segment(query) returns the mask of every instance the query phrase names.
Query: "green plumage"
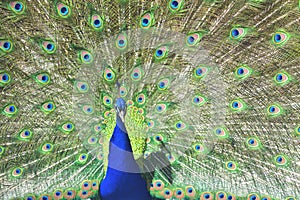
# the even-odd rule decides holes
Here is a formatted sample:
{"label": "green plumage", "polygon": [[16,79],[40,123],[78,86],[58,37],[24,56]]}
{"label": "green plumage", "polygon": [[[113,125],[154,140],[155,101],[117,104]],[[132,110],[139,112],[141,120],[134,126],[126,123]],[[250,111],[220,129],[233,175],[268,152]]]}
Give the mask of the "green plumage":
{"label": "green plumage", "polygon": [[116,97],[125,98],[128,107],[125,122],[135,158],[143,172],[152,196],[161,199],[246,199],[252,200],[283,199],[300,199],[300,193],[300,78],[300,1],[294,0],[281,1],[263,0],[232,1],[222,0],[163,0],[155,1],[133,0],[71,0],[15,1],[5,0],[0,3],[0,199],[39,199],[45,197],[56,199],[84,199],[97,197],[99,185],[106,172],[110,138],[116,123],[114,106]]}

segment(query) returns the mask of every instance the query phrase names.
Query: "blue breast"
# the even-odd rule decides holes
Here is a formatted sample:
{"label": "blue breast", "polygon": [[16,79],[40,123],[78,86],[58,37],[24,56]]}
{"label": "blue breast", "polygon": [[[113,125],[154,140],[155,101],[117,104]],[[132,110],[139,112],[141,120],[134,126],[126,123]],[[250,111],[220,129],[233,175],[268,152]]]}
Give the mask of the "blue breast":
{"label": "blue breast", "polygon": [[124,125],[122,122],[118,121],[110,141],[108,160],[108,166],[105,178],[103,180],[100,185],[100,195],[102,200],[150,200],[151,198],[149,193],[147,189],[147,185],[145,181],[142,177],[138,165],[134,159],[130,142],[126,129],[124,129]]}

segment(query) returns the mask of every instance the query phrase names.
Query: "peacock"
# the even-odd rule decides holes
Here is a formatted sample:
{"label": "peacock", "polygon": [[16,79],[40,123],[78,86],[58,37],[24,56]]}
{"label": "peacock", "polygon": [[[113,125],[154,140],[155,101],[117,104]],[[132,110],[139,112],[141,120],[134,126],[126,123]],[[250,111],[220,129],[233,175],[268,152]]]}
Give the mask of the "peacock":
{"label": "peacock", "polygon": [[300,0],[294,0],[55,0],[1,0],[0,6],[0,199],[44,200],[91,199],[114,200],[188,199],[195,200],[265,200],[278,199],[293,200],[300,199]]}

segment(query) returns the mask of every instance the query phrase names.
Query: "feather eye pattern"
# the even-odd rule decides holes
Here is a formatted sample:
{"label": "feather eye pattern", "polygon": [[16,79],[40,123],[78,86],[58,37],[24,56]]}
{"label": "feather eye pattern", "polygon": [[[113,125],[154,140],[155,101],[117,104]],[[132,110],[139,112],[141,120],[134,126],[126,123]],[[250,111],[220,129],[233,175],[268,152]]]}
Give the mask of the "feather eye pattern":
{"label": "feather eye pattern", "polygon": [[125,33],[121,33],[117,36],[116,41],[116,45],[117,49],[122,50],[120,51],[124,51],[127,47],[128,45],[128,41],[127,36]]}
{"label": "feather eye pattern", "polygon": [[229,137],[229,133],[227,129],[225,128],[227,127],[223,127],[221,126],[219,127],[218,127],[214,129],[214,133],[218,138],[223,139],[227,139]]}
{"label": "feather eye pattern", "polygon": [[56,189],[53,193],[53,195],[51,196],[53,196],[55,200],[58,200],[63,199],[63,190],[61,189]]}
{"label": "feather eye pattern", "polygon": [[76,197],[76,193],[77,194],[75,189],[70,188],[64,191],[64,198],[68,200],[74,199]]}
{"label": "feather eye pattern", "polygon": [[174,197],[178,199],[181,199],[185,197],[185,191],[184,193],[183,189],[179,188],[176,188],[174,192]]}
{"label": "feather eye pattern", "polygon": [[86,113],[84,114],[90,115],[94,113],[94,107],[91,105],[86,104],[88,105],[83,105],[82,108],[83,113]]}
{"label": "feather eye pattern", "polygon": [[284,113],[284,109],[278,104],[270,104],[272,105],[268,106],[267,111],[267,115],[270,117],[277,117],[283,114]]}
{"label": "feather eye pattern", "polygon": [[257,150],[262,148],[262,145],[258,137],[252,136],[254,137],[250,137],[246,139],[246,146],[251,150]]}
{"label": "feather eye pattern", "polygon": [[196,194],[196,191],[194,187],[192,186],[187,186],[186,185],[185,190],[186,197],[191,198],[195,198]]}
{"label": "feather eye pattern", "polygon": [[232,111],[239,112],[247,109],[248,107],[244,101],[240,99],[237,99],[233,100],[230,104],[230,108]]}
{"label": "feather eye pattern", "polygon": [[197,143],[193,144],[192,148],[195,153],[198,154],[205,154],[207,151],[207,149],[204,144],[200,143]]}
{"label": "feather eye pattern", "polygon": [[3,87],[11,83],[12,79],[11,75],[7,72],[5,71],[0,71],[0,87]]}
{"label": "feather eye pattern", "polygon": [[154,53],[154,57],[156,61],[160,61],[164,59],[168,56],[169,51],[169,47],[165,45],[162,45],[160,46],[156,49]]}
{"label": "feather eye pattern", "polygon": [[283,30],[279,30],[275,32],[272,36],[272,40],[271,40],[273,44],[274,45],[278,47],[280,47],[286,44],[290,38],[292,36],[287,32],[286,32]]}
{"label": "feather eye pattern", "polygon": [[191,32],[193,33],[189,33],[186,38],[186,44],[191,47],[193,47],[197,45],[198,45],[201,40],[203,36],[203,33],[201,32],[193,32],[195,33]]}
{"label": "feather eye pattern", "polygon": [[81,63],[87,64],[91,64],[93,61],[93,57],[91,53],[89,51],[85,50],[82,50],[78,52],[78,56]]}
{"label": "feather eye pattern", "polygon": [[56,107],[54,102],[52,101],[47,101],[43,103],[42,102],[41,109],[45,114],[48,114],[54,111]]}
{"label": "feather eye pattern", "polygon": [[48,54],[52,54],[56,52],[56,48],[57,48],[55,43],[51,40],[42,40],[40,43],[40,45],[44,52]]}
{"label": "feather eye pattern", "polygon": [[157,86],[159,90],[166,90],[170,87],[171,81],[171,79],[169,78],[165,78],[161,79],[158,83]]}
{"label": "feather eye pattern", "polygon": [[123,85],[123,86],[120,87],[120,89],[119,93],[121,97],[126,97],[128,93],[128,88],[127,87]]}
{"label": "feather eye pattern", "polygon": [[50,75],[46,72],[42,72],[40,73],[39,73],[33,76],[34,79],[39,85],[44,86],[48,85],[51,81],[51,79]]}
{"label": "feather eye pattern", "polygon": [[276,155],[274,158],[274,164],[277,166],[281,167],[288,166],[289,162],[289,161],[288,157],[282,154],[278,154],[280,155]]}
{"label": "feather eye pattern", "polygon": [[230,30],[230,37],[232,40],[241,41],[247,34],[249,30],[249,29],[244,27],[238,26],[234,27]]}
{"label": "feather eye pattern", "polygon": [[33,131],[30,129],[25,128],[19,132],[18,135],[18,139],[22,140],[23,141],[30,141],[33,136]]}
{"label": "feather eye pattern", "polygon": [[131,76],[130,76],[132,80],[136,82],[136,81],[140,81],[143,77],[144,72],[143,72],[142,68],[137,66],[138,67],[133,68],[132,73],[131,71]]}
{"label": "feather eye pattern", "polygon": [[243,64],[243,65],[240,66],[236,68],[235,73],[235,77],[240,80],[242,80],[247,78],[252,74],[253,70],[248,66]]}
{"label": "feather eye pattern", "polygon": [[15,116],[18,112],[18,109],[16,105],[12,103],[8,104],[2,108],[2,114],[6,115],[7,117],[11,117]]}
{"label": "feather eye pattern", "polygon": [[250,193],[249,195],[248,193],[247,200],[260,199],[260,196],[258,194],[254,193]]}
{"label": "feather eye pattern", "polygon": [[13,168],[11,171],[11,176],[14,178],[19,178],[23,175],[24,169],[20,167],[15,167],[17,168]]}
{"label": "feather eye pattern", "polygon": [[13,49],[13,44],[10,40],[4,39],[0,39],[0,50],[5,53],[8,53],[12,51]]}
{"label": "feather eye pattern", "polygon": [[97,144],[97,137],[92,135],[93,136],[90,136],[87,140],[87,141],[89,145],[93,145]]}
{"label": "feather eye pattern", "polygon": [[155,21],[155,20],[153,12],[149,11],[147,11],[147,12],[143,14],[140,20],[140,27],[144,29],[148,29],[154,25]]}
{"label": "feather eye pattern", "polygon": [[92,28],[96,31],[101,32],[104,28],[105,27],[104,22],[104,17],[98,14],[95,13],[91,15],[89,19],[89,23]]}
{"label": "feather eye pattern", "polygon": [[192,103],[193,105],[201,107],[202,106],[208,102],[208,98],[201,94],[197,94],[193,96],[192,99]]}
{"label": "feather eye pattern", "polygon": [[0,157],[3,153],[4,155],[5,149],[5,147],[1,146],[0,147]]}
{"label": "feather eye pattern", "polygon": [[135,96],[135,102],[138,107],[141,107],[145,105],[147,101],[147,95],[145,91],[144,91],[137,93]]}
{"label": "feather eye pattern", "polygon": [[[238,169],[238,164],[236,162],[232,161],[229,161],[225,163],[225,167],[228,171],[232,172],[236,172]],[[225,194],[224,196],[226,196]]]}
{"label": "feather eye pattern", "polygon": [[102,101],[105,106],[109,108],[112,108],[113,106],[113,100],[111,96],[110,96],[106,93],[102,93]]}
{"label": "feather eye pattern", "polygon": [[176,122],[175,122],[174,126],[177,131],[183,131],[187,129],[188,129],[188,125],[182,121],[180,120]]}
{"label": "feather eye pattern", "polygon": [[40,152],[43,154],[48,154],[52,152],[54,148],[54,145],[51,143],[47,142],[43,144],[40,146]]}
{"label": "feather eye pattern", "polygon": [[105,67],[103,74],[103,76],[104,80],[108,82],[109,83],[114,83],[116,79],[116,74],[114,70],[110,66],[106,66],[108,67]]}
{"label": "feather eye pattern", "polygon": [[168,7],[170,11],[174,13],[179,12],[181,12],[179,11],[183,8],[184,2],[184,0],[170,0],[168,4]]}
{"label": "feather eye pattern", "polygon": [[292,81],[292,79],[290,75],[286,72],[284,71],[283,71],[276,73],[276,75],[274,77],[274,81],[276,85],[283,86],[287,84]]}
{"label": "feather eye pattern", "polygon": [[25,197],[26,200],[36,200],[36,196],[33,194],[27,194]]}
{"label": "feather eye pattern", "polygon": [[58,2],[56,5],[56,10],[59,17],[63,19],[69,18],[71,15],[71,10],[69,6],[61,2]]}
{"label": "feather eye pattern", "polygon": [[8,6],[10,10],[12,10],[15,14],[19,15],[24,13],[26,9],[26,4],[22,1],[13,1],[9,3]]}
{"label": "feather eye pattern", "polygon": [[227,194],[223,191],[219,191],[217,192],[216,193],[216,199],[219,200],[227,200]]}
{"label": "feather eye pattern", "polygon": [[89,87],[88,83],[84,81],[78,81],[80,80],[76,81],[75,80],[74,86],[75,84],[75,87],[79,93],[86,93],[88,92],[90,87]]}
{"label": "feather eye pattern", "polygon": [[81,165],[85,164],[87,161],[89,157],[88,154],[84,153],[80,153],[82,154],[78,154],[77,159],[77,163]]}
{"label": "feather eye pattern", "polygon": [[65,134],[69,134],[75,130],[75,126],[72,122],[68,121],[64,122],[64,123],[60,125],[59,129]]}
{"label": "feather eye pattern", "polygon": [[203,192],[202,194],[201,192],[200,200],[213,200],[214,199],[214,195],[210,192]]}
{"label": "feather eye pattern", "polygon": [[198,79],[202,79],[205,78],[211,69],[207,66],[203,65],[199,65],[198,67],[194,69],[194,77]]}
{"label": "feather eye pattern", "polygon": [[155,106],[155,109],[156,113],[160,113],[159,114],[166,112],[166,110],[167,110],[169,105],[167,104],[169,103],[163,102],[159,103]]}

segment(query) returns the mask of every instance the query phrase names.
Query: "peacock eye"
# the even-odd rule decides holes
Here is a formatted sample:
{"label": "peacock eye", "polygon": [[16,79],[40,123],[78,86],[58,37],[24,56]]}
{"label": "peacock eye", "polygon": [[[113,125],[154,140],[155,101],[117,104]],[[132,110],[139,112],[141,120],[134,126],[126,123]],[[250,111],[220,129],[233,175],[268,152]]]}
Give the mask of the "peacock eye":
{"label": "peacock eye", "polygon": [[22,130],[19,132],[18,138],[21,140],[26,141],[30,141],[31,137],[32,139],[33,133],[30,129],[26,129],[26,128]]}
{"label": "peacock eye", "polygon": [[283,72],[278,72],[274,77],[274,82],[278,85],[283,86],[287,84],[291,81],[291,79],[290,75],[286,72],[282,71]]}
{"label": "peacock eye", "polygon": [[69,6],[66,5],[62,3],[58,3],[57,6],[57,11],[60,17],[63,18],[67,18],[69,17],[71,13],[70,14],[70,10]]}
{"label": "peacock eye", "polygon": [[224,127],[218,127],[214,129],[214,133],[217,137],[221,139],[225,139],[229,137],[229,133],[228,130]]}
{"label": "peacock eye", "polygon": [[83,153],[81,154],[79,154],[77,158],[77,163],[80,164],[85,164],[87,161],[89,156],[87,155],[89,154]]}
{"label": "peacock eye", "polygon": [[267,109],[267,112],[268,116],[273,117],[277,117],[283,113],[283,109],[280,105],[276,104],[274,104],[270,105]]}
{"label": "peacock eye", "polygon": [[110,83],[115,81],[116,77],[115,71],[110,67],[106,67],[104,71],[103,76],[104,80]]}
{"label": "peacock eye", "polygon": [[85,50],[83,50],[78,53],[79,54],[79,58],[81,62],[85,64],[89,64],[92,63],[93,59],[93,57],[91,53]]}
{"label": "peacock eye", "polygon": [[48,114],[55,110],[56,106],[55,108],[55,105],[53,101],[49,101],[44,103],[43,103],[41,107],[41,109],[44,113]]}
{"label": "peacock eye", "polygon": [[166,78],[163,78],[165,79],[161,79],[158,83],[157,86],[159,90],[165,90],[169,88],[171,80],[170,82],[170,79]]}
{"label": "peacock eye", "polygon": [[255,193],[251,193],[247,196],[247,200],[256,200],[260,199],[259,195]]}
{"label": "peacock eye", "polygon": [[285,44],[290,38],[290,34],[284,31],[280,30],[280,31],[275,32],[272,37],[272,43],[276,46],[281,46]]}
{"label": "peacock eye", "polygon": [[137,93],[135,100],[137,104],[137,105],[142,106],[146,103],[146,95],[142,92],[138,94]]}
{"label": "peacock eye", "polygon": [[1,71],[3,72],[0,72],[0,87],[3,86],[4,86],[10,83],[12,79],[9,73],[8,73],[4,71],[5,72]]}
{"label": "peacock eye", "polygon": [[89,84],[88,86],[87,82],[83,81],[76,81],[75,83],[75,87],[79,93],[85,93],[89,91]]}
{"label": "peacock eye", "polygon": [[56,46],[53,41],[49,40],[45,40],[42,42],[42,46],[41,46],[44,52],[48,54],[53,54],[56,50]]}
{"label": "peacock eye", "polygon": [[203,36],[201,33],[190,33],[192,34],[188,34],[186,38],[186,44],[189,46],[196,46],[201,40]]}
{"label": "peacock eye", "polygon": [[181,10],[183,6],[184,1],[182,0],[170,0],[168,6],[169,10],[174,13],[175,13]]}
{"label": "peacock eye", "polygon": [[55,146],[51,143],[44,143],[40,148],[40,152],[43,154],[47,154],[51,152],[52,152],[52,151],[54,147]]}
{"label": "peacock eye", "polygon": [[202,79],[209,73],[210,69],[211,68],[204,66],[200,65],[194,69],[194,77],[197,79]]}
{"label": "peacock eye", "polygon": [[22,176],[23,174],[24,169],[20,167],[15,167],[17,168],[12,169],[11,175],[15,178],[18,178]]}
{"label": "peacock eye", "polygon": [[99,15],[95,14],[91,16],[90,24],[94,30],[98,31],[102,31],[104,27],[103,24],[104,26],[103,17],[102,19]]}
{"label": "peacock eye", "polygon": [[246,145],[249,149],[254,150],[261,149],[262,147],[261,143],[258,137],[252,136],[246,139]]}
{"label": "peacock eye", "polygon": [[144,14],[143,15],[140,20],[140,24],[141,28],[146,29],[151,28],[149,27],[153,26],[154,22],[154,16],[152,12],[148,12]]}
{"label": "peacock eye", "polygon": [[41,86],[45,86],[49,84],[51,80],[50,75],[47,73],[40,73],[33,77],[37,83],[41,85]]}
{"label": "peacock eye", "polygon": [[13,46],[11,41],[7,40],[0,40],[0,48],[3,52],[8,53],[12,51]]}
{"label": "peacock eye", "polygon": [[163,190],[165,185],[161,180],[157,180],[155,181],[154,181],[153,185],[156,190]]}
{"label": "peacock eye", "polygon": [[248,108],[247,107],[247,106],[245,102],[240,99],[235,99],[237,100],[233,100],[230,104],[230,107],[232,111],[236,111],[237,112],[242,111]]}
{"label": "peacock eye", "polygon": [[246,65],[242,65],[238,67],[235,71],[235,75],[237,79],[244,79],[248,77],[252,74],[252,69]]}
{"label": "peacock eye", "polygon": [[277,155],[274,157],[274,161],[275,165],[280,166],[287,166],[289,161],[289,158],[288,160],[287,156],[280,154],[281,155]]}
{"label": "peacock eye", "polygon": [[227,170],[232,172],[237,170],[237,163],[233,161],[229,161],[225,163],[225,166]]}
{"label": "peacock eye", "polygon": [[156,60],[161,60],[167,57],[169,50],[170,49],[166,46],[162,46],[158,47],[155,51],[155,52],[154,56]]}
{"label": "peacock eye", "polygon": [[6,105],[3,109],[3,114],[4,114],[8,117],[12,117],[16,115],[18,113],[18,109],[16,105],[11,103],[11,104]]}
{"label": "peacock eye", "polygon": [[119,50],[125,50],[127,46],[127,41],[128,43],[127,39],[127,35],[124,33],[120,33],[117,37],[116,41],[116,45]]}
{"label": "peacock eye", "polygon": [[231,29],[230,32],[230,38],[233,40],[239,41],[243,39],[246,35],[248,31],[248,28],[239,27],[235,27]]}
{"label": "peacock eye", "polygon": [[18,1],[14,1],[10,3],[9,4],[9,8],[16,14],[20,14],[24,13],[25,9],[25,4],[22,2]]}
{"label": "peacock eye", "polygon": [[204,95],[200,94],[196,94],[196,95],[192,97],[192,104],[194,104],[196,106],[202,106],[206,103],[207,103],[208,100],[207,99]]}
{"label": "peacock eye", "polygon": [[102,101],[105,106],[111,108],[113,107],[113,101],[112,97],[107,94],[108,93],[103,93],[102,96]]}

